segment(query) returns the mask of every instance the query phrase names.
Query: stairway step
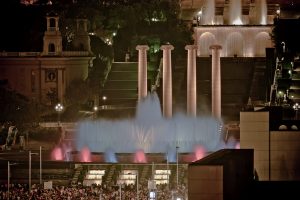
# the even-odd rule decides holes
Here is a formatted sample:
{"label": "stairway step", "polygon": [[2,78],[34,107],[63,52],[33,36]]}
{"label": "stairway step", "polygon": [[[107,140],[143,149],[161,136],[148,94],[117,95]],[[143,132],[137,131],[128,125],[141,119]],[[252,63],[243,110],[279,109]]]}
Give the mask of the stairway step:
{"label": "stairway step", "polygon": [[105,84],[105,88],[108,89],[134,89],[136,90],[138,86],[138,81],[136,80],[108,80]]}
{"label": "stairway step", "polygon": [[136,80],[137,82],[138,78],[138,73],[134,71],[112,71],[114,72],[110,72],[109,77],[108,77],[110,81],[113,80],[132,81]]}
{"label": "stairway step", "polygon": [[138,63],[136,62],[114,62],[113,64],[112,62],[112,66],[111,70],[113,71],[117,70],[115,71],[137,71],[138,69]]}
{"label": "stairway step", "polygon": [[104,101],[107,102],[108,102],[112,99],[137,99],[137,90],[135,89],[122,90],[112,89],[104,89],[103,91],[103,95],[104,95],[108,98]]}

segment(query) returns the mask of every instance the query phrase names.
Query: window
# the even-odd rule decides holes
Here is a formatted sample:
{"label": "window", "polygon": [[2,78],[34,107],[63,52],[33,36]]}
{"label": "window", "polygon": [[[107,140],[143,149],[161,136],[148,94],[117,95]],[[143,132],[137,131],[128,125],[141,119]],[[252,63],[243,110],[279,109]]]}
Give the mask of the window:
{"label": "window", "polygon": [[46,74],[45,78],[45,81],[48,82],[55,82],[57,79],[57,70],[55,69],[50,69],[46,70],[45,76]]}
{"label": "window", "polygon": [[55,53],[55,45],[52,43],[50,43],[48,47],[48,52],[51,53]]}
{"label": "window", "polygon": [[56,26],[55,19],[54,18],[50,18],[50,26],[51,28],[55,28]]}
{"label": "window", "polygon": [[34,93],[36,92],[36,73],[33,69],[31,72],[31,92]]}

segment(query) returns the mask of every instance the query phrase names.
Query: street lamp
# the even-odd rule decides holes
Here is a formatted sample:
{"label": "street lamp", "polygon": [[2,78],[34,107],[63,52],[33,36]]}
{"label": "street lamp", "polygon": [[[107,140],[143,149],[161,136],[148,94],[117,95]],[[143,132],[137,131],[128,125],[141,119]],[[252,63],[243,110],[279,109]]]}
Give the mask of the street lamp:
{"label": "street lamp", "polygon": [[197,14],[197,25],[201,25],[202,21],[202,13],[203,15],[202,8]]}
{"label": "street lamp", "polygon": [[57,111],[58,115],[58,125],[60,122],[60,114],[63,110],[64,108],[62,104],[58,103],[57,105],[56,103],[55,110]]}
{"label": "street lamp", "polygon": [[[38,153],[32,153],[30,150],[29,153],[29,193],[31,190],[31,156],[34,155],[38,155]],[[41,168],[40,171],[41,173]]]}
{"label": "street lamp", "polygon": [[283,52],[284,54],[286,50],[286,46],[285,42],[281,42]]}
{"label": "street lamp", "polygon": [[7,192],[8,192],[7,196],[7,200],[9,200],[10,194],[10,166],[18,164],[16,163],[10,163],[8,160],[8,176],[7,177],[8,181]]}
{"label": "street lamp", "polygon": [[176,146],[176,167],[177,175],[176,179],[177,183],[177,190],[178,188],[178,175],[179,171],[178,164],[178,152],[179,146]]}
{"label": "street lamp", "polygon": [[103,95],[102,98],[102,109],[106,109],[107,107],[106,103],[107,97],[108,96]]}
{"label": "street lamp", "polygon": [[139,182],[139,177],[138,176],[139,172],[137,170],[136,175],[136,185],[137,189],[136,187],[137,193],[137,200],[139,200],[139,186],[138,188]]}
{"label": "street lamp", "polygon": [[122,200],[122,183],[120,181],[119,185],[120,199],[121,200]]}
{"label": "street lamp", "polygon": [[39,179],[40,177],[39,183],[40,181],[40,187],[42,184],[42,147],[41,145],[39,149],[40,161],[40,176]]}
{"label": "street lamp", "polygon": [[97,116],[98,106],[94,106],[93,108],[94,112],[94,120]]}
{"label": "street lamp", "polygon": [[280,14],[281,12],[279,7],[276,11],[277,18],[280,18]]}
{"label": "street lamp", "polygon": [[169,193],[169,156],[167,153],[167,189]]}
{"label": "street lamp", "polygon": [[300,107],[300,105],[297,103],[296,102],[293,106],[294,111],[295,109],[296,114],[295,115],[295,119],[297,120],[298,111]]}

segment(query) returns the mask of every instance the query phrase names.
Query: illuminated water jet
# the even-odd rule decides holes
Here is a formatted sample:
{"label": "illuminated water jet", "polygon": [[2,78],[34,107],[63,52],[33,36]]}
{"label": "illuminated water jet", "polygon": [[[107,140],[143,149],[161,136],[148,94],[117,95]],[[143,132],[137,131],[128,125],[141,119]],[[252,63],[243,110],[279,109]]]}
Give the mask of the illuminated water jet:
{"label": "illuminated water jet", "polygon": [[76,148],[80,150],[86,147],[92,152],[105,152],[109,151],[106,162],[112,162],[108,158],[113,157],[115,153],[135,153],[142,150],[145,153],[162,153],[171,155],[175,151],[177,146],[179,147],[179,152],[194,152],[195,146],[200,145],[208,151],[213,151],[217,150],[221,139],[221,134],[219,129],[222,124],[223,123],[211,117],[189,117],[183,114],[177,114],[170,118],[163,118],[158,97],[156,93],[151,93],[144,100],[140,101],[137,107],[136,118],[132,119],[127,119],[115,121],[110,120],[88,121],[83,121],[79,123],[76,141]]}
{"label": "illuminated water jet", "polygon": [[146,155],[145,154],[143,150],[137,150],[135,153],[134,159],[134,163],[147,163]]}
{"label": "illuminated water jet", "polygon": [[241,0],[230,0],[229,7],[229,24],[232,25],[241,25],[243,24],[242,19],[242,4]]}
{"label": "illuminated water jet", "polygon": [[61,148],[58,146],[57,146],[52,150],[51,155],[51,159],[56,161],[60,161],[64,160],[64,158],[62,148]]}
{"label": "illuminated water jet", "polygon": [[83,162],[91,162],[91,153],[88,147],[83,147],[80,152],[80,161]]}
{"label": "illuminated water jet", "polygon": [[256,12],[257,20],[257,24],[264,25],[268,24],[267,23],[267,5],[266,0],[259,0],[261,1],[256,1]]}
{"label": "illuminated water jet", "polygon": [[206,152],[205,147],[204,149],[201,145],[197,145],[195,148],[194,152],[195,160],[194,158],[195,161],[200,159],[204,157],[206,154]]}

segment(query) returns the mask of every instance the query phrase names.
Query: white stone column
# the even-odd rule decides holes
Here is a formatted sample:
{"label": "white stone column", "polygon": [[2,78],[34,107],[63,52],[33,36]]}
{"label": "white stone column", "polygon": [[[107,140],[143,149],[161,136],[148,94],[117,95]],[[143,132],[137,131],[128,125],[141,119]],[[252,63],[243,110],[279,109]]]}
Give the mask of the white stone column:
{"label": "white stone column", "polygon": [[212,116],[218,119],[221,119],[221,77],[220,58],[220,50],[223,48],[219,45],[212,45],[211,47],[210,45],[210,50],[212,50],[212,94]]}
{"label": "white stone column", "polygon": [[195,45],[186,45],[185,48],[188,52],[187,59],[187,114],[190,116],[196,117],[197,109],[197,99],[196,72],[196,54],[197,46]]}
{"label": "white stone column", "polygon": [[172,116],[172,77],[171,58],[171,50],[173,50],[175,48],[171,45],[162,45],[160,49],[163,50],[163,116],[167,118],[173,117]]}
{"label": "white stone column", "polygon": [[147,52],[145,51],[149,50],[149,47],[146,45],[137,45],[136,50],[138,50],[138,101],[139,101],[147,96]]}

